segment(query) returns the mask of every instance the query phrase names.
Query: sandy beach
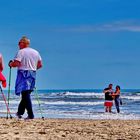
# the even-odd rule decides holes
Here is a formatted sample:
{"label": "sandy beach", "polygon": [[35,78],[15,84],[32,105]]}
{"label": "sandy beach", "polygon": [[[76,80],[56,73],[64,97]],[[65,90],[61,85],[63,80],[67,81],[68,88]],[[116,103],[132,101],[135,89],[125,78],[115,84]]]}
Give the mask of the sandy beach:
{"label": "sandy beach", "polygon": [[136,140],[140,139],[140,120],[133,120],[129,121],[121,120],[91,120],[61,119],[47,119],[43,120],[41,119],[36,119],[28,121],[13,119],[9,119],[1,118],[0,121],[0,140],[30,140],[103,140],[101,139],[110,140],[127,140],[131,139],[132,140],[136,139]]}

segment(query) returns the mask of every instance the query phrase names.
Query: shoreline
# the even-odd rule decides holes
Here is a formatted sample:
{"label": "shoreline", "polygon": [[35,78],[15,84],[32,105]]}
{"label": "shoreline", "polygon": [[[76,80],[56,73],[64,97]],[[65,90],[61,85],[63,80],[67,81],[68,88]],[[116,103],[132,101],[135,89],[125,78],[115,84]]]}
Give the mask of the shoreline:
{"label": "shoreline", "polygon": [[45,118],[44,120],[40,119],[35,119],[27,121],[15,119],[15,118],[12,119],[0,118],[0,133],[1,139],[9,139],[7,140],[15,139],[17,140],[20,139],[36,140],[34,139],[41,140],[92,140],[96,140],[105,139],[103,140],[112,139],[110,140],[124,139],[128,140],[130,139],[134,139],[138,140],[140,135],[140,120],[95,120],[75,119],[49,119]]}

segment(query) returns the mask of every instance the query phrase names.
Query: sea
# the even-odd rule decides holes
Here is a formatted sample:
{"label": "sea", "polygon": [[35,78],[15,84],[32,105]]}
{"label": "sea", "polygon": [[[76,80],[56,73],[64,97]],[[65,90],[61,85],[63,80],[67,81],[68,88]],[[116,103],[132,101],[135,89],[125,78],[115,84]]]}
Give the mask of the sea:
{"label": "sea", "polygon": [[[121,98],[123,103],[120,107],[121,112],[117,114],[115,106],[113,106],[112,111],[112,113],[105,113],[104,108],[104,94],[102,90],[100,89],[72,89],[70,90],[38,90],[34,91],[31,95],[33,108],[34,113],[36,118],[60,118],[81,119],[90,119],[97,120],[110,119],[131,120],[139,120],[140,118],[140,90],[136,89],[129,89],[121,90]],[[18,106],[21,97],[14,94],[14,90],[10,92],[9,104],[9,108],[12,116],[15,117],[15,114],[18,108]],[[7,115],[7,109],[2,95],[0,92],[0,117],[6,117]],[[7,91],[3,91],[4,95],[6,99],[6,103],[7,101],[8,96]],[[27,117],[27,113],[25,111],[25,115],[23,117]]]}

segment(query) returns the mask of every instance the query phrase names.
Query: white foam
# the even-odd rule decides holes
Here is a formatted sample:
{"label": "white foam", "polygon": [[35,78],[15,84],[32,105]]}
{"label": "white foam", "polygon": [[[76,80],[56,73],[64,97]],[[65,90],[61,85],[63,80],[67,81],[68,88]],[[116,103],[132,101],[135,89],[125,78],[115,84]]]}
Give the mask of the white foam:
{"label": "white foam", "polygon": [[59,111],[55,110],[57,111],[48,110],[47,112],[46,110],[46,116],[50,116],[52,118],[74,118],[87,119],[102,120],[138,120],[140,119],[140,115],[131,114],[123,113],[113,113],[115,114],[111,113],[107,113],[101,112],[100,113],[94,112],[90,113],[92,112],[81,111],[83,110],[79,111],[66,111],[68,112],[63,111]]}
{"label": "white foam", "polygon": [[123,113],[125,114],[118,113],[120,114],[116,113],[117,114],[103,113],[105,114],[95,115],[91,115],[90,118],[95,119],[107,119],[111,120],[109,119],[118,120],[116,119],[123,120],[135,120],[140,119],[140,116],[132,114],[127,114]]}
{"label": "white foam", "polygon": [[83,93],[81,92],[82,93],[70,92],[66,92],[66,93],[57,94],[60,95],[64,96],[62,95],[67,96],[87,96],[85,97],[90,96],[96,97],[95,96],[99,98],[104,98],[104,94],[102,93],[88,92]]}
{"label": "white foam", "polygon": [[121,96],[121,98],[131,100],[140,100],[140,96]]}
{"label": "white foam", "polygon": [[56,102],[44,102],[44,104],[51,105],[100,105],[104,103],[105,102],[66,102],[62,101],[58,101]]}
{"label": "white foam", "polygon": [[[17,104],[19,102],[17,101],[12,100],[14,101],[9,101],[10,104]],[[1,100],[0,103],[1,104],[5,104],[5,101]],[[7,103],[8,103],[8,102],[7,101]]]}
{"label": "white foam", "polygon": [[[104,93],[100,93],[90,92],[81,93],[83,92],[79,93],[73,92],[64,92],[66,93],[62,93],[56,94],[57,93],[51,94],[55,96],[55,95],[66,96],[79,96],[84,97],[82,96],[89,97],[87,96],[92,97],[99,99],[97,98],[102,99],[104,99]],[[121,94],[121,98],[131,100],[140,100],[140,94],[132,95],[134,94],[127,96],[129,95],[125,95]]]}
{"label": "white foam", "polygon": [[[15,100],[11,100],[10,102],[9,100],[9,105],[17,104],[18,105],[20,101],[19,99],[19,101]],[[33,105],[34,104],[38,104],[38,101],[36,100],[32,100]],[[1,105],[5,104],[5,102],[1,100],[0,103]],[[40,104],[44,102],[42,101],[40,101]],[[7,103],[8,103],[8,102],[7,101]]]}

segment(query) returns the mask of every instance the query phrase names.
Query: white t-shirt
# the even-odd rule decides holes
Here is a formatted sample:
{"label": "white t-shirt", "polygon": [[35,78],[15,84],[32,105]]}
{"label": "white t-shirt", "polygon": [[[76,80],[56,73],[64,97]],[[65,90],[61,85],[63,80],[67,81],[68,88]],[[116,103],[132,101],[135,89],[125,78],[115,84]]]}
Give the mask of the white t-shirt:
{"label": "white t-shirt", "polygon": [[34,49],[27,47],[29,48],[25,48],[18,51],[14,59],[15,60],[19,61],[20,63],[21,61],[21,64],[18,68],[18,69],[23,70],[31,70],[36,71],[37,69],[37,65],[38,61],[41,61],[41,57],[39,53],[39,52]]}

